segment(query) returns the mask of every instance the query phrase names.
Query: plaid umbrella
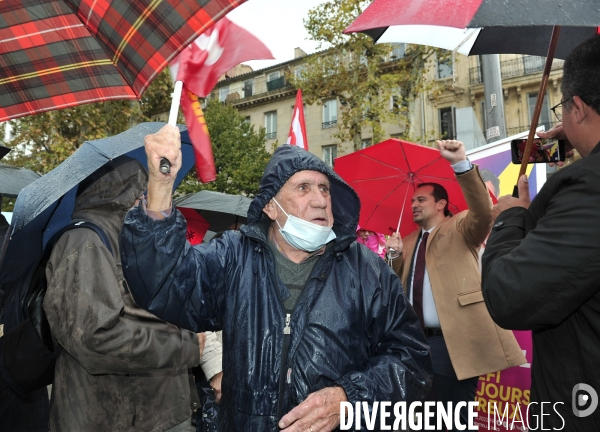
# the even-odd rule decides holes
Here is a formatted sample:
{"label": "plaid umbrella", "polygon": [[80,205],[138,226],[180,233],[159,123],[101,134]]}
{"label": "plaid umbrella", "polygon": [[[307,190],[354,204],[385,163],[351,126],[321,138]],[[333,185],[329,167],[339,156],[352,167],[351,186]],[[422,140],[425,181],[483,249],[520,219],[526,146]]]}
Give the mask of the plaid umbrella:
{"label": "plaid umbrella", "polygon": [[245,0],[37,0],[0,0],[0,113],[0,122],[49,110],[65,108],[86,103],[119,99],[138,99],[157,74],[186,46],[218,20]]}

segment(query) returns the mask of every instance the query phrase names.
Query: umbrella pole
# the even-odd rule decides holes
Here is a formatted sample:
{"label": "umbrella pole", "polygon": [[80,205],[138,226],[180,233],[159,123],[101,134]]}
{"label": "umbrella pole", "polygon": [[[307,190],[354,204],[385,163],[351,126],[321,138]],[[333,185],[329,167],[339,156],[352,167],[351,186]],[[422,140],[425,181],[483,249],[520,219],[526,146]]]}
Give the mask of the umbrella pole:
{"label": "umbrella pole", "polygon": [[406,199],[408,192],[409,187],[407,186],[401,212],[397,226],[396,233],[399,233],[399,229],[401,224],[402,218],[403,220],[403,215],[406,202]]}
{"label": "umbrella pole", "polygon": [[531,154],[533,145],[533,140],[537,127],[549,78],[551,68],[554,57],[561,28],[560,26],[554,26],[552,34],[542,78],[534,111],[532,118],[531,125],[524,152],[518,177],[513,192],[513,197],[518,197],[518,181],[520,177],[526,173],[529,158]]}
{"label": "umbrella pole", "polygon": [[[168,122],[169,125],[176,126],[180,102],[182,92],[182,88],[183,82],[180,80],[175,81],[175,82],[171,108],[170,111]],[[171,164],[169,160],[163,157],[160,162],[160,169],[161,173],[165,174],[169,174],[170,170]]]}

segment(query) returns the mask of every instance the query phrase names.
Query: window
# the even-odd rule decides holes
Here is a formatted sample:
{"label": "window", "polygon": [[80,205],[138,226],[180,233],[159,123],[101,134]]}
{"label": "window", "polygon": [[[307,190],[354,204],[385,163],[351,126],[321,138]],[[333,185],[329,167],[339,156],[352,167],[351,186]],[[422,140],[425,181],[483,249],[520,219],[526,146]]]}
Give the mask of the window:
{"label": "window", "polygon": [[225,102],[227,97],[229,94],[229,86],[219,87],[219,101],[221,102]]}
{"label": "window", "polygon": [[323,105],[323,120],[322,127],[323,129],[332,127],[337,124],[337,99],[331,99],[326,101]]}
{"label": "window", "polygon": [[372,139],[370,138],[366,139],[362,139],[361,142],[361,149],[364,149],[370,146],[371,146]]}
{"label": "window", "polygon": [[334,160],[337,156],[337,145],[331,145],[329,146],[324,146],[323,149],[323,161],[331,167],[333,167]]}
{"label": "window", "polygon": [[275,139],[277,136],[277,111],[265,113],[265,121],[266,135],[266,139]]}
{"label": "window", "polygon": [[285,77],[280,75],[280,71],[276,71],[269,73],[267,76],[267,90],[270,91],[282,88],[285,86]]}
{"label": "window", "polygon": [[390,111],[397,113],[399,110],[402,104],[401,97],[397,95],[391,95],[390,98]]}
{"label": "window", "polygon": [[437,71],[438,79],[442,79],[452,77],[453,75],[452,59],[450,58],[446,58],[448,59],[441,59],[443,60],[438,59],[438,66]]}
{"label": "window", "polygon": [[[540,117],[538,121],[538,126],[544,126],[546,131],[552,126],[547,93],[544,97],[542,108],[540,113]],[[532,119],[535,108],[536,100],[537,102],[538,92],[534,93],[528,93],[529,116],[530,124],[531,124]]]}
{"label": "window", "polygon": [[243,97],[245,98],[249,97],[253,95],[253,79],[248,79],[250,80],[245,80],[243,84],[243,89],[242,89],[244,94]]}
{"label": "window", "polygon": [[246,116],[244,119],[244,122],[249,123],[251,123],[251,118],[250,116]]}
{"label": "window", "polygon": [[456,139],[455,130],[455,107],[448,107],[446,108],[439,109],[440,127],[440,134],[442,139]]}
{"label": "window", "polygon": [[406,51],[406,44],[404,43],[393,43],[392,46],[392,50],[391,59],[393,60],[397,60],[403,58],[404,58]]}

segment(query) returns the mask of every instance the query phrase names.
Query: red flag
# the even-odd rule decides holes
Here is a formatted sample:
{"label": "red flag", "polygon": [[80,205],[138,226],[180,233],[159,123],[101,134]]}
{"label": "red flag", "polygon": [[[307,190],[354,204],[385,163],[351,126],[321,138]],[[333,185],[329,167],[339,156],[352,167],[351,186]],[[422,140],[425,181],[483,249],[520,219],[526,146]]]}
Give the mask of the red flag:
{"label": "red flag", "polygon": [[226,18],[223,18],[189,45],[171,65],[171,73],[176,72],[176,80],[182,80],[187,88],[200,97],[206,97],[214,87],[221,76],[230,69],[245,61],[260,59],[274,59],[273,55],[264,44],[249,32],[233,23]]}
{"label": "red flag", "polygon": [[184,82],[180,105],[181,105],[191,141],[193,145],[195,153],[197,175],[204,184],[216,180],[216,171],[210,138],[208,129],[198,96],[191,92]]}
{"label": "red flag", "polygon": [[178,209],[183,215],[186,218],[187,226],[186,238],[192,246],[193,245],[200,244],[209,228],[210,225],[208,221],[199,214],[195,209],[178,207]]}
{"label": "red flag", "polygon": [[202,34],[179,55],[170,65],[171,76],[183,82],[183,89],[181,99],[181,105],[191,139],[195,149],[197,174],[201,181],[205,183],[216,179],[216,172],[210,139],[206,123],[198,97],[206,97],[215,86],[220,76],[235,66],[245,61],[257,59],[273,59],[272,54],[264,44],[251,34],[242,28],[234,24],[226,18],[222,18],[206,32]]}
{"label": "red flag", "polygon": [[292,120],[289,134],[287,144],[295,145],[308,150],[308,147],[304,114],[304,110],[302,96],[302,91],[298,88],[295,105],[293,111]]}

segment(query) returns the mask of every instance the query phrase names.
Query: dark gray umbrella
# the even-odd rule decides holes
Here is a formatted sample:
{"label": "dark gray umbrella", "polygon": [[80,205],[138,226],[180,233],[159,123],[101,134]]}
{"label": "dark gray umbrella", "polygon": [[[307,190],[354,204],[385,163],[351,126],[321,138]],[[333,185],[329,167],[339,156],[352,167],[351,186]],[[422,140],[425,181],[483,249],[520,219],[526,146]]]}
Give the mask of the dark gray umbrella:
{"label": "dark gray umbrella", "polygon": [[16,198],[21,190],[33,182],[40,178],[40,175],[30,170],[3,164],[0,164],[0,195]]}
{"label": "dark gray umbrella", "polygon": [[[6,248],[6,240],[0,253],[0,284],[21,273],[28,263],[41,255],[44,246],[53,234],[70,222],[78,184],[107,162],[124,154],[137,159],[143,164],[147,164],[144,146],[144,136],[158,131],[166,123],[142,123],[127,131],[112,137],[86,142],[56,168],[21,190],[15,204],[10,230],[10,240]],[[175,188],[194,165],[194,152],[187,130],[182,130],[181,135],[182,166],[175,182]]]}
{"label": "dark gray umbrella", "polygon": [[252,200],[246,197],[239,195],[234,195],[204,190],[175,200],[175,205],[179,207],[196,209],[202,217],[210,223],[209,230],[217,233],[237,226],[238,223],[246,223],[247,217],[247,211]]}

